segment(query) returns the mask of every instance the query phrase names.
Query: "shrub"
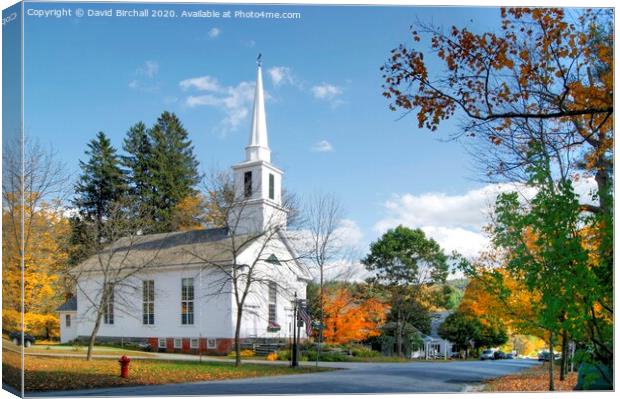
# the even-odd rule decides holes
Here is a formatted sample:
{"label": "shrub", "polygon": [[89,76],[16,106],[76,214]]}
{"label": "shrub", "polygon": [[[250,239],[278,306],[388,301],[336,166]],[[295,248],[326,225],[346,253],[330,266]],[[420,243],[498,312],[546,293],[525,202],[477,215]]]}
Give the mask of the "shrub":
{"label": "shrub", "polygon": [[266,360],[272,361],[279,360],[279,358],[278,353],[274,352],[270,352],[266,357]]}
{"label": "shrub", "polygon": [[290,360],[291,358],[291,351],[289,350],[283,350],[276,352],[277,358],[280,360]]}
{"label": "shrub", "polygon": [[[321,352],[319,359],[321,361],[336,362],[340,362],[349,361],[350,359],[346,354],[337,352]],[[317,356],[317,352],[314,350],[310,350],[305,353],[305,355],[309,361],[316,361]]]}
{"label": "shrub", "polygon": [[[256,355],[254,351],[250,349],[245,349],[240,351],[240,356],[243,357],[253,357]],[[234,358],[236,355],[235,351],[232,351],[228,353],[227,356],[230,357]]]}
{"label": "shrub", "polygon": [[368,348],[355,348],[353,349],[352,350],[352,355],[356,357],[360,357],[369,358],[377,357],[381,354]]}

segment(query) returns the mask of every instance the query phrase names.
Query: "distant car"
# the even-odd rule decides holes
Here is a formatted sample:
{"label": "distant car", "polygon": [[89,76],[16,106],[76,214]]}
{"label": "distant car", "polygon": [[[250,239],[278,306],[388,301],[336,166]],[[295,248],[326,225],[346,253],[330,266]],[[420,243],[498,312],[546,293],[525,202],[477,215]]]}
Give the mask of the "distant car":
{"label": "distant car", "polygon": [[505,358],[508,359],[514,359],[515,357],[513,353],[507,353]]}
{"label": "distant car", "polygon": [[[9,334],[9,337],[13,343],[13,344],[17,345],[21,345],[22,343],[22,333],[20,332],[13,332]],[[24,333],[24,347],[28,348],[29,347],[33,345],[35,343],[36,339],[32,336],[30,334]]]}
{"label": "distant car", "polygon": [[506,354],[504,352],[500,351],[495,351],[493,355],[494,359],[498,360],[502,359],[506,359]]}
{"label": "distant car", "polygon": [[[538,361],[542,361],[544,362],[546,361],[550,361],[551,356],[549,351],[541,351],[538,355]],[[561,358],[561,354],[559,353],[554,353],[554,360],[558,360]]]}
{"label": "distant car", "polygon": [[484,361],[485,360],[493,360],[495,359],[494,355],[494,351],[489,349],[482,352],[482,353],[480,356],[480,360]]}

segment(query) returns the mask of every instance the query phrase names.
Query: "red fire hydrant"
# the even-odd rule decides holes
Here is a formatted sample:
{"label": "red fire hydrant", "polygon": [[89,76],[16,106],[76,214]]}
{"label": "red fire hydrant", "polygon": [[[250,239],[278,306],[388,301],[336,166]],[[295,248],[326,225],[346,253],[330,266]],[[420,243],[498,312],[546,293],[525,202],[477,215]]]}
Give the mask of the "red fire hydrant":
{"label": "red fire hydrant", "polygon": [[128,378],[128,372],[130,360],[130,358],[125,355],[124,355],[119,359],[119,363],[121,368],[120,377],[123,378]]}

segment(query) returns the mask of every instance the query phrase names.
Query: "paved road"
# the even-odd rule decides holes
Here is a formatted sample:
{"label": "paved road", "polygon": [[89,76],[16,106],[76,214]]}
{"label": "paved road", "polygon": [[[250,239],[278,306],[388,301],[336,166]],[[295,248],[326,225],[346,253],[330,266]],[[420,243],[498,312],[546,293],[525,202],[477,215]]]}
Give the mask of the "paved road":
{"label": "paved road", "polygon": [[[26,394],[26,396],[118,396],[197,395],[303,394],[374,393],[452,392],[463,391],[466,387],[481,383],[488,379],[516,372],[535,365],[537,361],[527,360],[499,360],[501,361],[433,362],[390,363],[337,363],[337,367],[344,367],[348,369],[310,374],[255,378],[236,380],[128,387]],[[324,363],[325,367],[335,363]]]}

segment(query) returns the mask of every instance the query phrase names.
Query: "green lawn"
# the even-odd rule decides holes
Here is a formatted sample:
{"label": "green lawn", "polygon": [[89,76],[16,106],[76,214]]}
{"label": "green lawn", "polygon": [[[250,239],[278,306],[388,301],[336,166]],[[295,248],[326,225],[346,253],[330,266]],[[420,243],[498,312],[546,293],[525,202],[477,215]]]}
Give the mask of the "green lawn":
{"label": "green lawn", "polygon": [[[29,348],[25,348],[25,354],[77,354],[86,356],[87,350],[88,347],[83,345],[58,345],[36,344]],[[115,347],[96,345],[93,350],[93,354],[104,355],[111,355],[120,356],[124,354],[130,356],[153,357],[153,354],[144,351],[140,351]],[[3,347],[15,351],[21,351],[21,347],[14,345],[11,341],[3,340]]]}
{"label": "green lawn", "polygon": [[[129,378],[125,379],[119,377],[119,365],[116,359],[94,359],[90,361],[79,358],[50,357],[30,355],[25,357],[25,390],[31,391],[66,390],[135,385],[144,385],[189,382],[257,377],[326,371],[331,369],[309,367],[293,369],[283,365],[269,365],[245,364],[237,368],[232,363],[218,362],[177,361],[149,359],[136,359],[131,362]],[[5,381],[13,386],[15,381],[19,381],[20,354],[3,349],[3,368]]]}

